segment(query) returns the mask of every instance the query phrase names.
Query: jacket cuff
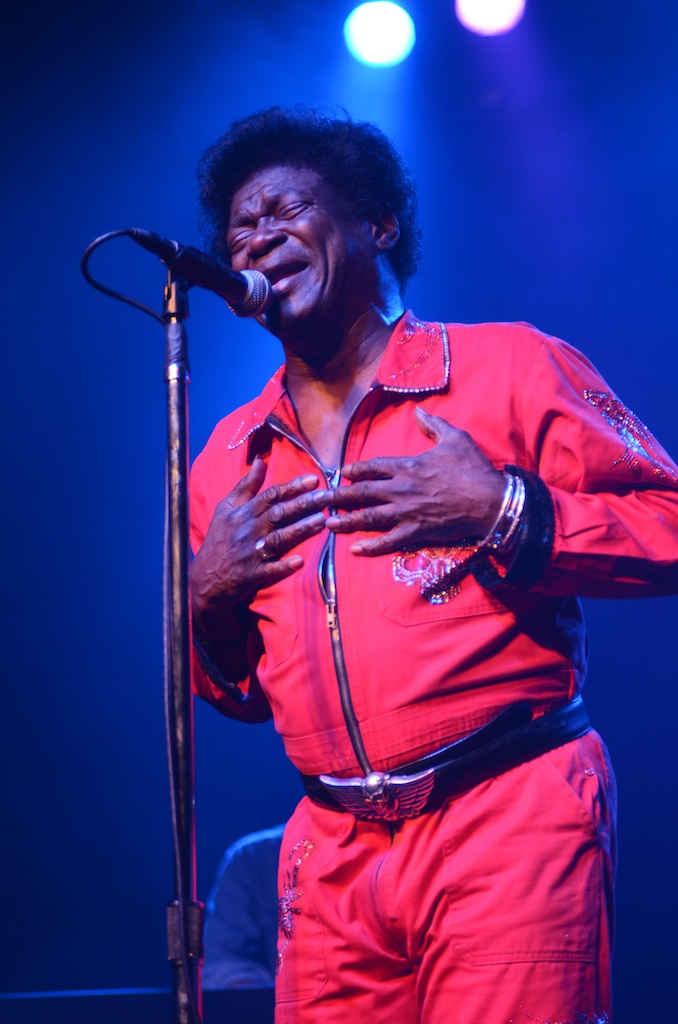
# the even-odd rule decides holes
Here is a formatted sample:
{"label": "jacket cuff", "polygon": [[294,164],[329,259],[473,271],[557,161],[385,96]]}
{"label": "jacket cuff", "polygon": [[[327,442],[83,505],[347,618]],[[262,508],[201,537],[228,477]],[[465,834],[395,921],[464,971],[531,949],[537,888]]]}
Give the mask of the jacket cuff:
{"label": "jacket cuff", "polygon": [[240,707],[246,707],[252,700],[251,695],[244,693],[239,686],[226,678],[212,659],[194,631],[193,638],[193,645],[199,664],[211,682],[228,696]]}
{"label": "jacket cuff", "polygon": [[470,570],[477,582],[486,589],[494,589],[500,586],[511,586],[527,590],[539,580],[550,561],[553,548],[555,532],[555,512],[550,490],[541,478],[535,474],[514,465],[505,465],[505,471],[521,478],[525,487],[525,499],[518,542],[512,554],[510,565],[502,573],[500,564],[492,558],[476,562]]}

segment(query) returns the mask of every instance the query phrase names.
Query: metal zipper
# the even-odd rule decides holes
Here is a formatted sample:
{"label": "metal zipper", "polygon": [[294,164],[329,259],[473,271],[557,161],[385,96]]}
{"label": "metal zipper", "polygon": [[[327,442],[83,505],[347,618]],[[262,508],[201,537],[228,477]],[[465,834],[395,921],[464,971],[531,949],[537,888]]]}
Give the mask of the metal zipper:
{"label": "metal zipper", "polygon": [[[329,629],[336,676],[344,719],[353,749],[361,769],[367,776],[372,770],[366,752],[351,695],[341,634],[337,598],[335,558],[336,535],[330,532],[320,557],[318,571],[318,585],[326,608],[327,624]],[[338,485],[340,478],[340,467],[335,469],[329,476],[311,450],[273,414],[266,419],[270,426],[307,454],[318,467],[328,487],[332,488]],[[341,456],[342,463],[351,423],[349,422],[343,441]]]}
{"label": "metal zipper", "polygon": [[[318,583],[326,606],[327,622],[330,633],[332,649],[342,709],[350,739],[359,764],[365,775],[371,774],[371,767],[366,752],[352,701],[341,635],[337,598],[335,558],[336,534],[330,533],[320,558],[318,573]],[[337,486],[340,478],[340,470],[336,469],[329,482],[331,487]]]}

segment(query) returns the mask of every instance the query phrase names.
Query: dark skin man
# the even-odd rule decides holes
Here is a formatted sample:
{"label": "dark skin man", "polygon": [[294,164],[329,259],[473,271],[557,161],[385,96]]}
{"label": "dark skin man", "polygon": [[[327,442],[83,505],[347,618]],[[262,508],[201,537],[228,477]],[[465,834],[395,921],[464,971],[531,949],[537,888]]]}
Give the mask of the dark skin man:
{"label": "dark skin man", "polygon": [[360,223],[347,217],[329,187],[309,168],[276,166],[253,175],[234,195],[227,238],[234,270],[259,270],[271,280],[275,300],[266,324],[284,346],[287,388],[295,407],[301,433],[331,481],[338,468],[348,484],[323,489],[320,477],[309,474],[264,490],[266,466],[257,458],[248,473],[218,507],[204,542],[191,567],[194,622],[203,636],[235,639],[243,633],[237,613],[258,589],[267,587],[300,569],[304,561],[294,550],[300,542],[324,529],[347,533],[365,530],[375,536],[355,542],[351,549],[357,557],[391,553],[410,545],[449,544],[486,535],[497,515],[505,485],[504,474],[493,467],[467,433],[418,408],[417,425],[434,446],[416,457],[384,457],[341,467],[343,439],[354,411],[369,390],[394,324],[404,311],[398,283],[385,256],[400,238],[397,220],[390,212]]}

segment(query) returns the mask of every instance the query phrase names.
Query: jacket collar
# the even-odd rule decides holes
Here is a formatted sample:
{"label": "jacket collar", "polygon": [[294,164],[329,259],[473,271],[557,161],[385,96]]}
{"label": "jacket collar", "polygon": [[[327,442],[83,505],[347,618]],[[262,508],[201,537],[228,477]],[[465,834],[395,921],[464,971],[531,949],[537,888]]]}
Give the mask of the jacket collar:
{"label": "jacket collar", "polygon": [[[374,386],[389,392],[404,394],[422,394],[445,390],[449,384],[450,374],[450,356],[449,341],[444,323],[426,323],[418,319],[408,309],[396,324],[376,373]],[[229,449],[234,449],[251,437],[274,411],[286,393],[285,378],[285,368],[283,364],[271,377],[258,399],[251,403],[244,418],[229,443]]]}
{"label": "jacket collar", "polygon": [[418,319],[408,310],[396,324],[377,371],[375,383],[388,391],[417,394],[444,390],[449,385],[450,365],[449,341],[444,323],[426,323]]}

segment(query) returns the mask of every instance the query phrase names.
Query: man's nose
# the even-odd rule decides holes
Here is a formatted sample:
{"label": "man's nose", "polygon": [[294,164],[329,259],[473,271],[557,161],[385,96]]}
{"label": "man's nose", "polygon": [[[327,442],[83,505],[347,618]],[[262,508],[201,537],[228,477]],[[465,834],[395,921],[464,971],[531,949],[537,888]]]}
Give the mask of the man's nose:
{"label": "man's nose", "polygon": [[267,218],[258,223],[248,240],[248,256],[254,260],[266,254],[286,240],[286,235],[277,221]]}

